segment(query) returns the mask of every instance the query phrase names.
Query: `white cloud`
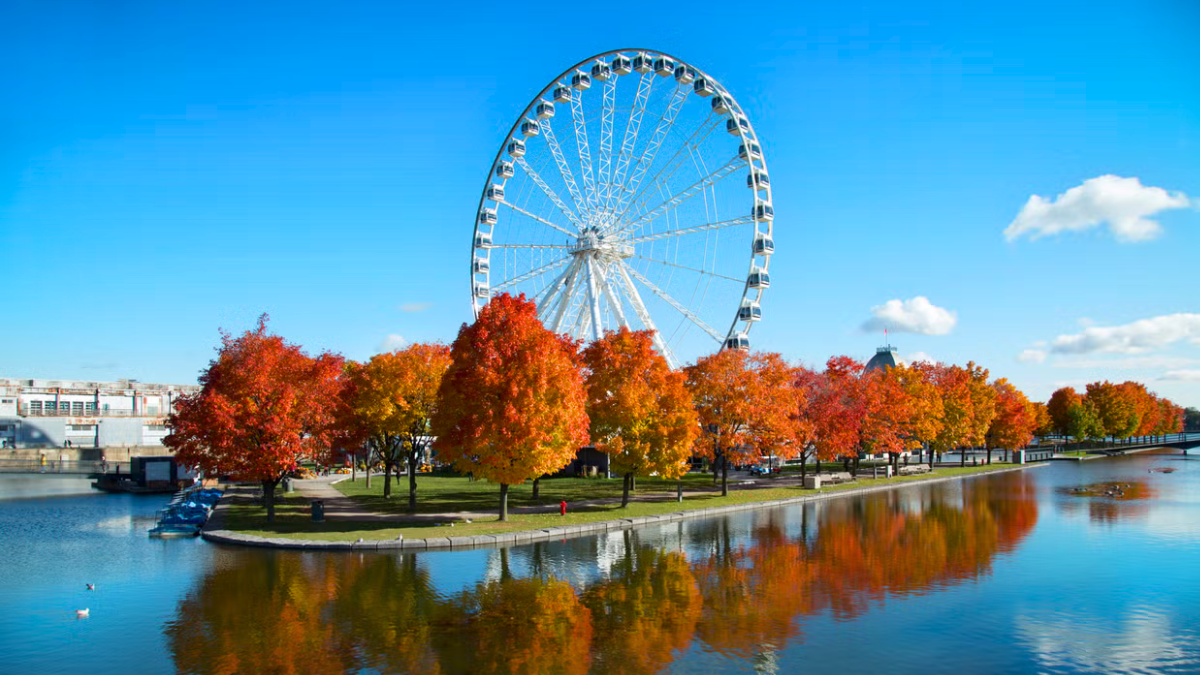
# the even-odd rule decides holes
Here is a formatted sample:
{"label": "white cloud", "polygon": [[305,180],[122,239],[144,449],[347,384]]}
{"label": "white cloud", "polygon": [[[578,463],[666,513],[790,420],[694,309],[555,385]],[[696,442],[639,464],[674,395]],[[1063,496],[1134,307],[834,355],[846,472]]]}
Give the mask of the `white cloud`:
{"label": "white cloud", "polygon": [[872,307],[870,311],[873,316],[862,325],[863,330],[871,332],[879,332],[885,329],[897,332],[905,332],[929,335],[944,335],[949,333],[957,323],[956,313],[933,305],[925,296],[918,296],[908,300],[893,299],[888,301],[883,305]]}
{"label": "white cloud", "polygon": [[924,362],[932,364],[936,364],[937,360],[921,350],[917,352],[914,352],[906,357],[897,358],[897,361],[902,365],[908,365],[920,362]]}
{"label": "white cloud", "polygon": [[1075,335],[1061,335],[1052,342],[1051,351],[1062,354],[1114,353],[1121,354],[1141,354],[1183,340],[1200,345],[1200,314],[1180,313],[1139,320],[1125,325],[1110,327],[1092,326]]}
{"label": "white cloud", "polygon": [[1165,373],[1157,379],[1167,381],[1200,382],[1200,369],[1180,369],[1178,370],[1172,370]]}
{"label": "white cloud", "polygon": [[1143,186],[1137,178],[1125,178],[1113,175],[1102,175],[1085,181],[1082,185],[1071,188],[1052,201],[1038,195],[1032,195],[1014,220],[1004,231],[1005,239],[1012,241],[1026,234],[1033,240],[1067,231],[1082,231],[1107,223],[1115,238],[1122,242],[1138,242],[1153,239],[1161,234],[1162,229],[1159,223],[1148,218],[1162,211],[1190,206],[1189,198],[1182,192],[1171,193],[1161,188]]}
{"label": "white cloud", "polygon": [[1039,364],[1044,362],[1047,357],[1047,351],[1040,349],[1024,349],[1017,357],[1017,361],[1023,363],[1032,363]]}
{"label": "white cloud", "polygon": [[399,306],[399,310],[408,313],[414,313],[426,311],[432,307],[434,303],[426,302],[424,303],[406,303]]}
{"label": "white cloud", "polygon": [[399,349],[405,346],[407,342],[404,337],[398,334],[389,334],[380,344],[377,351],[380,353],[389,352]]}
{"label": "white cloud", "polygon": [[1200,359],[1159,355],[1150,355],[1119,358],[1073,358],[1056,360],[1052,365],[1058,368],[1093,369],[1123,370],[1128,369],[1177,369],[1200,364]]}

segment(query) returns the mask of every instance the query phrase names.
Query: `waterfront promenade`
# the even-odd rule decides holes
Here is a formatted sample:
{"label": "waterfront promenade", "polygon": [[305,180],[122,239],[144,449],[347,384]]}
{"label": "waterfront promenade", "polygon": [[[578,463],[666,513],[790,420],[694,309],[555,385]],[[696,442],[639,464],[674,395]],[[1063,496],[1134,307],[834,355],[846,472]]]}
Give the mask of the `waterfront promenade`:
{"label": "waterfront promenade", "polygon": [[[339,477],[327,477],[293,482],[299,498],[322,501],[326,520],[339,523],[337,530],[343,537],[354,524],[362,524],[361,536],[355,539],[330,540],[321,538],[276,536],[266,537],[229,528],[227,516],[230,501],[246,502],[253,498],[254,487],[240,486],[231,489],[203,530],[202,535],[207,541],[247,546],[313,550],[457,550],[493,547],[572,538],[665,523],[720,516],[745,511],[761,510],[896,489],[913,485],[963,480],[978,476],[1042,467],[1045,463],[1017,464],[997,463],[991,466],[969,467],[944,476],[936,473],[887,479],[873,479],[866,475],[855,482],[814,490],[799,490],[799,475],[757,479],[741,473],[730,478],[731,495],[766,488],[794,488],[797,496],[695,508],[669,509],[662,513],[556,526],[545,526],[500,533],[453,535],[450,528],[459,523],[495,521],[495,511],[464,511],[412,514],[386,514],[365,510],[353,499],[344,495],[332,485]],[[428,528],[427,536],[379,538],[379,527],[389,525],[393,527],[416,526]],[[551,503],[538,506],[510,507],[511,514],[534,513],[550,515],[558,511],[558,504]],[[662,493],[635,498],[640,502],[677,503],[673,494]],[[574,502],[572,508],[620,503],[618,497],[588,502]],[[685,492],[685,500],[700,493]],[[953,471],[956,467],[945,464],[943,468]]]}

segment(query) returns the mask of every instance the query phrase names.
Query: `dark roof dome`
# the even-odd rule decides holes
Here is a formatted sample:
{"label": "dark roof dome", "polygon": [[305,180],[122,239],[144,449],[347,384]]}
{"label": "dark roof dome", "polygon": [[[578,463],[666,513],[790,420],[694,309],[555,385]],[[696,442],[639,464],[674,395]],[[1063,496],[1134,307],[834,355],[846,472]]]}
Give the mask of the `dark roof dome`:
{"label": "dark roof dome", "polygon": [[869,360],[864,369],[864,373],[874,370],[883,370],[888,367],[894,367],[897,365],[894,355],[896,348],[889,346],[878,348],[874,357]]}

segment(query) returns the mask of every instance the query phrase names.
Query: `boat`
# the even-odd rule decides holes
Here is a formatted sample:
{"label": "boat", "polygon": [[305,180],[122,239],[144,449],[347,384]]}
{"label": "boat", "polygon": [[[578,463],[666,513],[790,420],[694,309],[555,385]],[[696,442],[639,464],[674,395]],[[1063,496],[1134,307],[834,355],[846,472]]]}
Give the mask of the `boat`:
{"label": "boat", "polygon": [[196,536],[205,524],[223,493],[219,490],[194,486],[187,489],[179,491],[171,500],[167,507],[158,512],[157,525],[148,532],[149,536],[162,538]]}
{"label": "boat", "polygon": [[151,537],[162,538],[196,537],[199,533],[202,525],[188,524],[161,524],[149,530],[148,535]]}

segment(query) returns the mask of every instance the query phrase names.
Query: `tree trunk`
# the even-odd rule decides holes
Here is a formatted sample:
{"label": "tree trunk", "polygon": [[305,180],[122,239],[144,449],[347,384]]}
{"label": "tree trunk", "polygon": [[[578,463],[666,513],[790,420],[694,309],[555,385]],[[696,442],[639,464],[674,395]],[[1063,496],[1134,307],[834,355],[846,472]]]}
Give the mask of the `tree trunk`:
{"label": "tree trunk", "polygon": [[714,460],[712,465],[713,477],[713,484],[716,485],[718,481],[719,474],[720,468],[719,466],[721,455],[719,451],[714,454]]}
{"label": "tree trunk", "polygon": [[501,483],[500,490],[500,512],[499,521],[508,521],[508,497],[509,485],[505,483]]}
{"label": "tree trunk", "polygon": [[351,458],[352,476],[351,481],[356,483],[357,473],[357,453],[352,453]]}
{"label": "tree trunk", "polygon": [[532,499],[535,500],[539,499],[540,476],[537,478],[535,478],[532,484]]}
{"label": "tree trunk", "polygon": [[816,469],[816,474],[819,475],[821,471],[821,461],[819,456],[818,455],[815,459]]}
{"label": "tree trunk", "polygon": [[635,492],[636,489],[636,474],[630,473],[630,489]]}
{"label": "tree trunk", "polygon": [[723,453],[721,463],[722,477],[721,482],[722,496],[728,496],[728,487],[727,483],[728,471],[728,462]]}
{"label": "tree trunk", "polygon": [[965,458],[966,452],[964,448],[960,448],[960,467],[965,467]]}
{"label": "tree trunk", "polygon": [[391,478],[392,462],[384,462],[384,480],[383,497],[387,499],[391,497]]}
{"label": "tree trunk", "polygon": [[633,479],[633,473],[626,473],[623,477],[623,492],[621,508],[625,508],[628,506],[631,487]]}
{"label": "tree trunk", "polygon": [[683,479],[682,477],[678,480],[677,487],[677,502],[683,502]]}
{"label": "tree trunk", "polygon": [[408,465],[409,479],[409,500],[408,507],[409,511],[415,511],[416,507],[417,481],[416,477],[417,471],[417,462],[420,460],[414,461],[412,456],[410,456]]}
{"label": "tree trunk", "polygon": [[801,474],[802,484],[806,477],[807,457],[803,452],[800,456],[801,464],[801,468],[800,472]]}
{"label": "tree trunk", "polygon": [[275,494],[275,489],[278,479],[272,480],[263,480],[262,485],[264,500],[267,512],[267,523],[273,523],[275,516],[275,504],[274,500]]}

